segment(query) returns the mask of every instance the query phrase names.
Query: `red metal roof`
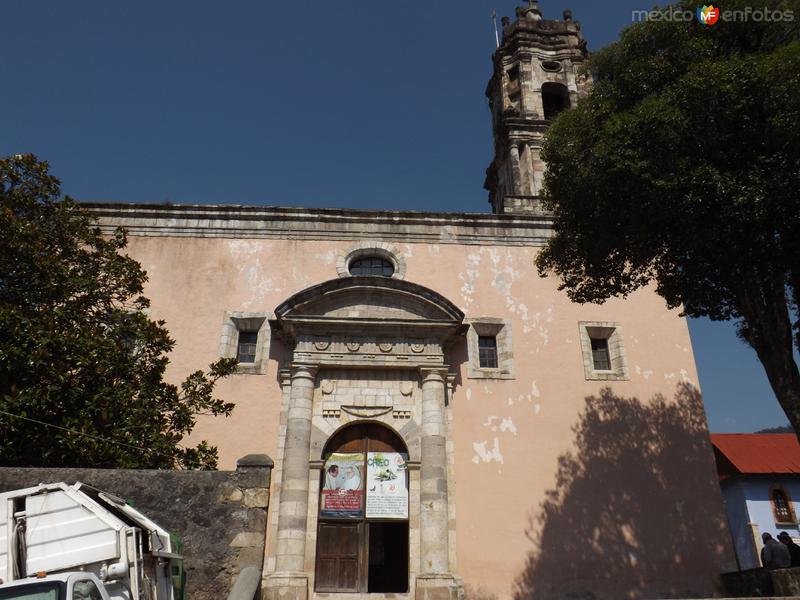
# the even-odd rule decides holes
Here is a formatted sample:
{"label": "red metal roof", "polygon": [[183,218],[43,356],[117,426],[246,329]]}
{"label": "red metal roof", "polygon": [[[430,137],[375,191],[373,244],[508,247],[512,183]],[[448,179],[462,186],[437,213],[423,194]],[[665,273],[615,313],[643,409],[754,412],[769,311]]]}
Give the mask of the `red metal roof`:
{"label": "red metal roof", "polygon": [[777,474],[800,473],[800,444],[795,434],[711,434],[711,440],[714,447],[720,479],[739,474]]}

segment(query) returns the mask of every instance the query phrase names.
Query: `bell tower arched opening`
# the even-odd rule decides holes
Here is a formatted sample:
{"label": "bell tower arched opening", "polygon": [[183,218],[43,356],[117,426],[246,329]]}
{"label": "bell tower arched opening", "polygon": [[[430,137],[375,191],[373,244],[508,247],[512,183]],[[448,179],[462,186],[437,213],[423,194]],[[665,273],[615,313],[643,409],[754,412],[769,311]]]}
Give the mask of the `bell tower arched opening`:
{"label": "bell tower arched opening", "polygon": [[569,108],[570,104],[569,92],[566,86],[560,83],[552,82],[544,82],[541,89],[544,117],[547,120],[552,120],[560,113]]}
{"label": "bell tower arched opening", "polygon": [[408,449],[398,434],[380,423],[358,421],[342,428],[329,439],[323,452],[324,465],[320,473],[320,491],[315,574],[315,587],[317,592],[406,593],[409,588],[409,532],[408,509],[409,502]]}

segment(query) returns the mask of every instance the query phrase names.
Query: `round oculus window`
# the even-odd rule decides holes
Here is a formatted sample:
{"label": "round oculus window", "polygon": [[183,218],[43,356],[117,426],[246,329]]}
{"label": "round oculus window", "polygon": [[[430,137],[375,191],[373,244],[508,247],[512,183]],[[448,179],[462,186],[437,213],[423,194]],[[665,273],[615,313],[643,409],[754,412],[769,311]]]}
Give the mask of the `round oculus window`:
{"label": "round oculus window", "polygon": [[562,67],[562,63],[560,61],[552,60],[546,60],[541,63],[542,69],[549,72],[557,72],[561,71]]}

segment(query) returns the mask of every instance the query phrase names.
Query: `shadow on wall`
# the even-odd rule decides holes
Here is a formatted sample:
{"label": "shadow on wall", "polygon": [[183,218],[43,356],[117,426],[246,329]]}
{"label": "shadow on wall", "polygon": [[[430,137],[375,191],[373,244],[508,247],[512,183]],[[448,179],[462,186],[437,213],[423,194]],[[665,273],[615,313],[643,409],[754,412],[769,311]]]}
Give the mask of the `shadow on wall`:
{"label": "shadow on wall", "polygon": [[718,591],[720,572],[729,570],[733,561],[700,394],[692,385],[680,384],[673,402],[659,396],[644,404],[637,399],[614,396],[608,387],[597,397],[586,397],[586,408],[574,430],[576,451],[560,456],[555,490],[549,490],[537,516],[532,516],[526,533],[534,546],[515,585],[515,600],[563,598],[587,600],[594,599],[704,597]]}

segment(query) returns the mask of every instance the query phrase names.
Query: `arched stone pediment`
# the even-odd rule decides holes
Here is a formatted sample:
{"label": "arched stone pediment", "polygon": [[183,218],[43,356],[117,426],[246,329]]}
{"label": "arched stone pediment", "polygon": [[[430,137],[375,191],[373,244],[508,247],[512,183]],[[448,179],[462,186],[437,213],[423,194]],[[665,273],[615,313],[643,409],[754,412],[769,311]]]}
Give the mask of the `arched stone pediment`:
{"label": "arched stone pediment", "polygon": [[439,294],[425,287],[406,281],[382,277],[362,277],[337,278],[306,289],[294,295],[278,307],[275,312],[278,320],[291,320],[315,317],[338,320],[371,320],[380,321],[405,320],[461,323],[465,316],[455,305]]}
{"label": "arched stone pediment", "polygon": [[463,313],[447,299],[430,289],[404,280],[382,277],[360,276],[334,279],[306,289],[289,298],[276,309],[273,327],[280,332],[295,362],[307,364],[413,368],[423,366],[444,364],[445,348],[454,337],[463,333]]}

